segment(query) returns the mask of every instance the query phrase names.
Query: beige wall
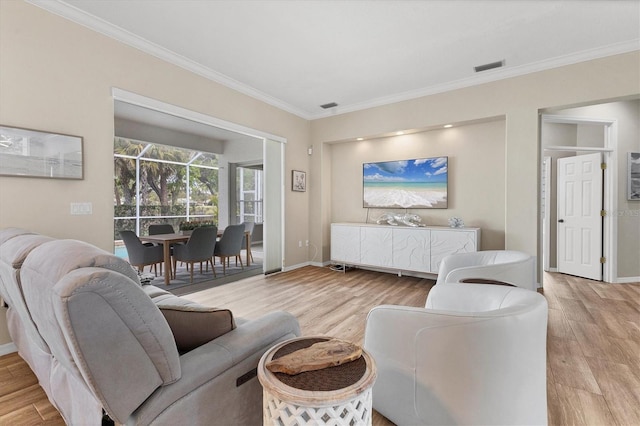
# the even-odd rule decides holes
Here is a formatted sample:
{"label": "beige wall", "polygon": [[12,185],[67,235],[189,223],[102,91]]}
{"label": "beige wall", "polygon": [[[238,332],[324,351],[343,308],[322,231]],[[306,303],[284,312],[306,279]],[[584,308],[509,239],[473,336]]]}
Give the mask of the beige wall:
{"label": "beige wall", "polygon": [[[85,179],[76,181],[6,177],[0,177],[0,227],[18,226],[56,237],[82,239],[110,251],[113,246],[113,151],[114,121],[112,91],[115,87],[288,139],[285,151],[285,171],[308,168],[309,125],[307,121],[132,48],[22,1],[0,1],[0,124],[84,136]],[[307,251],[298,249],[294,241],[308,239],[308,193],[297,193],[293,201],[288,190],[285,194],[285,254],[287,266],[307,262]],[[70,216],[70,202],[92,202],[93,214],[85,216]],[[4,314],[0,313],[0,344],[7,342]],[[290,187],[290,172],[285,172],[286,188]]]}
{"label": "beige wall", "polygon": [[[448,156],[448,209],[413,209],[409,212],[418,214],[426,225],[447,226],[449,217],[461,217],[467,226],[482,228],[481,249],[504,249],[504,230],[505,218],[504,209],[494,207],[505,205],[505,167],[494,167],[493,164],[505,164],[505,121],[501,120],[398,136],[340,143],[327,146],[331,153],[331,185],[334,189],[331,194],[331,219],[335,222],[373,222],[383,213],[395,210],[363,208],[362,163],[430,157]],[[403,212],[402,208],[394,211]]]}
{"label": "beige wall", "polygon": [[539,255],[538,213],[540,152],[539,145],[539,111],[544,108],[592,104],[640,94],[640,53],[636,52],[608,57],[471,87],[313,121],[311,125],[312,144],[323,152],[313,155],[311,173],[321,175],[320,188],[313,192],[310,202],[310,233],[313,241],[322,247],[323,260],[330,260],[329,226],[333,219],[332,193],[341,188],[332,186],[336,180],[330,176],[332,159],[330,142],[352,140],[358,137],[368,137],[406,129],[416,129],[504,115],[506,119],[506,150],[504,163],[495,163],[491,166],[505,169],[505,203],[493,207],[503,211],[505,219],[505,247]]}

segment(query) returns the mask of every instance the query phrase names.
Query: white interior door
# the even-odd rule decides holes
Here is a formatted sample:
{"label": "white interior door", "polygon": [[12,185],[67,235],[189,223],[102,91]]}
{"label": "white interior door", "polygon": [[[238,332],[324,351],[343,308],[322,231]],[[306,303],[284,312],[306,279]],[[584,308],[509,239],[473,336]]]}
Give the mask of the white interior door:
{"label": "white interior door", "polygon": [[601,153],[595,153],[558,159],[557,204],[557,260],[558,272],[574,275],[596,280],[602,280],[602,266],[600,262],[602,250],[602,186]]}

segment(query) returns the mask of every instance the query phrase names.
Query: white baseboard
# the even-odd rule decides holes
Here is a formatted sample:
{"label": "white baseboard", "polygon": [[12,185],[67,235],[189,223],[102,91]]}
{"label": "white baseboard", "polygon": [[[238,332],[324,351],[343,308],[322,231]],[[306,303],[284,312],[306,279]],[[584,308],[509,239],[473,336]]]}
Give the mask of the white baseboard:
{"label": "white baseboard", "polygon": [[301,268],[307,266],[311,265],[311,262],[307,261],[307,262],[300,263],[295,265],[291,265],[283,268],[282,272],[286,272]]}
{"label": "white baseboard", "polygon": [[0,356],[6,355],[12,353],[17,352],[17,348],[13,342],[11,342],[6,344],[0,345]]}
{"label": "white baseboard", "polygon": [[618,277],[617,279],[617,283],[640,283],[640,277]]}
{"label": "white baseboard", "polygon": [[327,266],[331,264],[331,262],[316,262],[309,261],[301,263],[295,265],[291,265],[284,268],[283,269],[282,271],[285,272],[291,271],[297,269],[307,266],[323,267]]}

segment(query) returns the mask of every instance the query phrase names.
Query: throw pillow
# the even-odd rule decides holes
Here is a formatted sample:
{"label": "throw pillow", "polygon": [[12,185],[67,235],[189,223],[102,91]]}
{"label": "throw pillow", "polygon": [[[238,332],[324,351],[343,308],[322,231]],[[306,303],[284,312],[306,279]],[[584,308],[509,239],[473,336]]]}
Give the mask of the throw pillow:
{"label": "throw pillow", "polygon": [[187,305],[158,305],[171,329],[179,352],[182,353],[188,352],[234,329],[235,323],[231,311],[227,309],[221,309],[193,304]]}

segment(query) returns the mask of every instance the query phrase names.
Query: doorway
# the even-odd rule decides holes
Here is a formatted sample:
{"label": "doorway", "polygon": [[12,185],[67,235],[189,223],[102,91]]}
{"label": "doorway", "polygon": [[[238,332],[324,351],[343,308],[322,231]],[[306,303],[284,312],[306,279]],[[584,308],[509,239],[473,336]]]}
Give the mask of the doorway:
{"label": "doorway", "polygon": [[[263,246],[264,252],[263,273],[281,270],[284,257],[284,232],[282,210],[284,195],[284,145],[287,139],[243,126],[136,94],[113,87],[112,94],[115,104],[127,105],[137,112],[151,112],[146,124],[155,125],[157,134],[175,138],[175,130],[166,124],[170,122],[191,127],[193,126],[210,129],[211,134],[206,130],[208,138],[200,138],[201,143],[206,143],[208,150],[215,153],[214,146],[221,150],[246,152],[246,149],[234,148],[255,142],[260,144],[259,152],[264,165],[264,192],[270,195],[264,202]],[[227,226],[230,206],[228,200],[219,204],[219,225]],[[229,178],[228,169],[220,175],[220,188],[227,188]],[[123,120],[123,125],[128,125],[131,120]],[[192,149],[203,148],[198,146],[188,146]],[[240,161],[234,158],[235,163]],[[136,119],[141,120],[140,115]]]}
{"label": "doorway", "polygon": [[[617,120],[553,115],[542,115],[541,138],[542,160],[541,181],[541,212],[542,270],[549,272],[562,272],[608,282],[615,282],[617,273],[616,261],[617,257],[617,234],[616,223],[611,214],[617,210],[617,168],[615,150],[617,143]],[[597,157],[601,159],[603,165],[602,173],[599,164],[588,166],[597,168],[594,173],[603,175],[602,190],[594,189],[598,199],[589,199],[591,209],[598,205],[603,206],[597,209],[595,218],[601,226],[601,231],[596,228],[597,240],[590,239],[586,247],[580,238],[573,238],[577,229],[565,227],[564,218],[558,216],[558,205],[567,200],[560,200],[556,188],[559,177],[558,163],[571,163],[576,158],[582,157],[587,158],[590,153],[592,161]],[[580,268],[560,264],[560,256],[574,258],[577,252],[583,258],[589,258],[590,273],[581,272],[588,267]],[[564,237],[571,235],[573,247],[559,246],[558,232]],[[566,256],[568,248],[573,255]],[[584,204],[579,204],[582,211]],[[559,160],[563,158],[570,160]],[[595,238],[594,234],[589,235]]]}

